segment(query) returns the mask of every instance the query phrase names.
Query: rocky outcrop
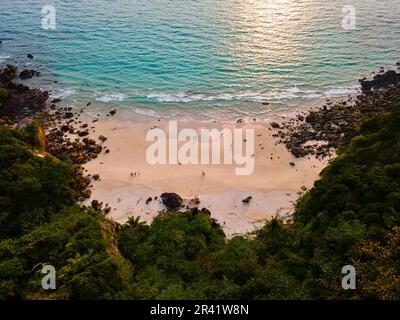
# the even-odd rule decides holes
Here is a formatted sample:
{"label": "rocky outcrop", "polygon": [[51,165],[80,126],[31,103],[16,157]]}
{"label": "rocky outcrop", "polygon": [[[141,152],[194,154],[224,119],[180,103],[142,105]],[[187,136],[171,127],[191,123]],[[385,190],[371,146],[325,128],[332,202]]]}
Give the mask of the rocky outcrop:
{"label": "rocky outcrop", "polygon": [[[49,92],[36,89],[32,89],[22,84],[11,81],[17,76],[17,67],[9,65],[0,71],[0,117],[14,122],[18,122],[23,119],[32,117],[39,112],[43,112],[47,106],[47,101],[49,96]],[[28,70],[31,75],[32,71]]]}
{"label": "rocky outcrop", "polygon": [[276,135],[292,154],[297,158],[303,157],[309,155],[314,155],[319,158],[327,157],[333,154],[334,150],[343,145],[347,144],[354,136],[359,128],[366,118],[384,113],[391,110],[396,106],[400,105],[400,74],[393,71],[388,71],[376,76],[370,81],[371,87],[363,79],[364,87],[363,92],[356,97],[350,96],[345,101],[333,102],[329,101],[321,107],[312,110],[294,119],[284,122]]}
{"label": "rocky outcrop", "polygon": [[371,92],[372,90],[376,90],[392,86],[400,82],[400,73],[396,73],[396,71],[391,70],[384,72],[382,69],[382,72],[374,76],[372,80],[363,79],[359,80],[362,90],[365,93]]}
{"label": "rocky outcrop", "polygon": [[160,195],[162,202],[169,210],[176,210],[182,207],[183,200],[178,194],[174,193],[164,193]]}
{"label": "rocky outcrop", "polygon": [[0,70],[0,83],[5,84],[9,83],[9,82],[15,78],[17,73],[17,69],[16,67],[11,65],[7,65],[4,69]]}

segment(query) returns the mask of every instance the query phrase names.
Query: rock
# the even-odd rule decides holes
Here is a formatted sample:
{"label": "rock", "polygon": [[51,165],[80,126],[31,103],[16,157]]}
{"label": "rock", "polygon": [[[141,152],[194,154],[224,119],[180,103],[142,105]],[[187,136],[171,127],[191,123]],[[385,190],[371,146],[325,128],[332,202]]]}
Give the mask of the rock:
{"label": "rock", "polygon": [[30,70],[32,74],[32,76],[34,76],[39,77],[41,73],[38,71],[32,69]]}
{"label": "rock", "polygon": [[101,211],[102,207],[102,206],[97,200],[93,200],[91,203],[92,208],[93,208],[98,211]]}
{"label": "rock", "polygon": [[85,105],[88,106],[92,105],[91,104],[91,102],[89,102]]}
{"label": "rock", "polygon": [[314,111],[311,112],[307,115],[305,119],[307,123],[313,123],[317,121],[318,120],[317,113]]}
{"label": "rock", "polygon": [[182,205],[183,200],[182,199],[180,196],[175,193],[164,193],[160,195],[162,202],[168,209],[173,210],[179,209]]}
{"label": "rock", "polygon": [[149,197],[146,201],[146,205],[147,205],[153,200],[152,197]]}
{"label": "rock", "polygon": [[71,112],[66,112],[68,113],[64,113],[66,114],[64,115],[66,119],[70,119],[74,117],[74,114]]}
{"label": "rock", "polygon": [[52,100],[51,103],[58,103],[62,101],[62,99],[60,98],[56,98]]}
{"label": "rock", "polygon": [[363,79],[359,80],[363,92],[366,93],[371,92],[369,91],[388,87],[400,82],[400,74],[393,70],[389,70],[387,71],[382,73],[376,74],[373,78],[373,80],[365,80]]}
{"label": "rock", "polygon": [[103,211],[105,215],[109,214],[111,211],[111,207],[109,207],[107,206]]}
{"label": "rock", "polygon": [[33,74],[31,70],[27,69],[26,69],[22,71],[21,71],[19,75],[20,79],[24,80],[27,79],[32,78],[33,76]]}
{"label": "rock", "polygon": [[207,209],[206,208],[202,208],[200,211],[201,213],[206,215],[211,216],[211,212]]}
{"label": "rock", "polygon": [[99,174],[95,174],[94,173],[93,178],[95,181],[99,180],[100,176]]}
{"label": "rock", "polygon": [[89,133],[86,129],[86,131],[78,131],[78,135],[79,137],[83,137],[89,135]]}
{"label": "rock", "polygon": [[279,124],[275,122],[271,122],[271,124],[270,124],[272,128],[276,128],[274,129],[280,128],[280,125]]}
{"label": "rock", "polygon": [[299,158],[307,154],[307,152],[300,147],[294,147],[291,149],[291,153],[297,158]]}
{"label": "rock", "polygon": [[32,59],[35,57],[33,55],[29,53],[28,55],[27,53],[27,58]]}
{"label": "rock", "polygon": [[91,191],[90,189],[86,189],[81,192],[81,193],[83,197],[87,199],[88,197],[89,199],[91,195]]}
{"label": "rock", "polygon": [[200,210],[196,207],[192,208],[191,207],[190,211],[193,217],[194,216],[195,216],[199,214],[203,214],[209,216],[211,216],[211,212],[208,209],[204,208],[203,208]]}
{"label": "rock", "polygon": [[108,113],[112,116],[114,116],[116,114],[117,110],[115,109],[112,110]]}
{"label": "rock", "polygon": [[297,115],[298,120],[300,121],[304,121],[305,117],[304,119],[304,116],[300,115]]}
{"label": "rock", "polygon": [[11,65],[7,65],[6,68],[2,69],[0,72],[0,83],[7,83],[14,79],[16,77],[17,69],[15,66]]}
{"label": "rock", "polygon": [[242,202],[248,204],[252,198],[252,196],[250,196],[242,200]]}
{"label": "rock", "polygon": [[98,138],[100,141],[104,143],[107,139],[108,138],[102,135],[101,134]]}
{"label": "rock", "polygon": [[295,163],[293,162],[289,162],[289,165],[292,167],[296,166],[295,165]]}

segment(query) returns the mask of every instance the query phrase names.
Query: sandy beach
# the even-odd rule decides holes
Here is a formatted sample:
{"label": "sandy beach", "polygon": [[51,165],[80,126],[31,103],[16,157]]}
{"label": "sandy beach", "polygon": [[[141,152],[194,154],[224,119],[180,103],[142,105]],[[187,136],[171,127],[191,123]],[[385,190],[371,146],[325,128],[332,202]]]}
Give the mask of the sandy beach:
{"label": "sandy beach", "polygon": [[[183,198],[185,207],[207,208],[221,225],[228,236],[250,232],[263,225],[265,220],[278,215],[289,219],[294,205],[300,193],[311,187],[328,160],[321,161],[311,157],[297,159],[273,136],[278,129],[271,128],[270,122],[261,122],[245,121],[241,123],[178,121],[178,129],[191,128],[198,131],[202,128],[231,129],[237,128],[254,129],[255,144],[254,155],[254,170],[252,175],[235,175],[236,164],[203,165],[199,164],[180,164],[150,165],[146,159],[146,151],[152,142],[146,142],[146,135],[148,131],[157,127],[168,132],[169,121],[156,119],[144,121],[127,120],[117,116],[115,117],[103,117],[98,120],[91,131],[91,137],[96,138],[102,135],[108,138],[103,144],[103,152],[96,158],[85,165],[88,174],[101,176],[98,180],[93,180],[92,197],[84,202],[88,204],[95,199],[112,208],[107,217],[124,224],[130,216],[140,216],[141,220],[149,223],[164,208],[159,195],[164,192],[175,192]],[[245,203],[241,200],[251,196],[249,203]],[[201,201],[196,205],[191,200],[196,198]],[[92,122],[93,118],[87,118],[87,123]]]}

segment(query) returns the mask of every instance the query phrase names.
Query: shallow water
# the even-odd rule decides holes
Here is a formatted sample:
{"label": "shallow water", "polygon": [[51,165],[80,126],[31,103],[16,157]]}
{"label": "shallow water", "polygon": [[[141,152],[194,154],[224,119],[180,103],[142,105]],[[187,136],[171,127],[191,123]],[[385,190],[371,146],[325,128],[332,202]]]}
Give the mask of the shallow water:
{"label": "shallow water", "polygon": [[[162,111],[173,115],[187,114],[224,118],[246,115],[256,116],[275,111],[290,110],[325,98],[346,95],[356,90],[358,78],[382,66],[390,66],[400,60],[400,0],[367,1],[363,0],[194,0],[58,0],[51,1],[56,9],[56,30],[44,30],[41,24],[42,16],[41,9],[49,1],[33,0],[0,0],[0,63],[22,61],[43,70],[42,78],[32,80],[32,84],[53,89],[54,96],[60,95],[74,103],[91,101],[98,107],[124,106],[141,113],[153,114]],[[342,6],[352,3],[356,10],[356,30],[343,30],[342,25]],[[36,56],[32,62],[26,59],[27,52]]]}

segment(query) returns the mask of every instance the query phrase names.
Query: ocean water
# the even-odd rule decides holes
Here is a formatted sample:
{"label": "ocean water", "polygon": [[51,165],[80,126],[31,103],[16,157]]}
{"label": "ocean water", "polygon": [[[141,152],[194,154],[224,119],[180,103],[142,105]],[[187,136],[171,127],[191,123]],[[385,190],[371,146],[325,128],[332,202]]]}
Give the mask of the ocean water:
{"label": "ocean water", "polygon": [[[191,114],[199,117],[228,119],[245,115],[256,117],[279,111],[290,111],[300,106],[311,105],[326,98],[342,97],[357,91],[357,79],[382,66],[389,67],[400,61],[400,0],[155,0],[0,0],[0,64],[17,62],[42,70],[42,77],[30,80],[31,84],[52,90],[54,96],[60,96],[77,105],[92,102],[91,108],[104,108],[123,107],[135,112],[152,115],[170,115],[174,116]],[[42,29],[42,7],[50,4],[56,8],[56,30]],[[356,30],[342,29],[343,5],[353,5],[356,11]],[[26,58],[28,52],[36,57],[31,61]]]}

